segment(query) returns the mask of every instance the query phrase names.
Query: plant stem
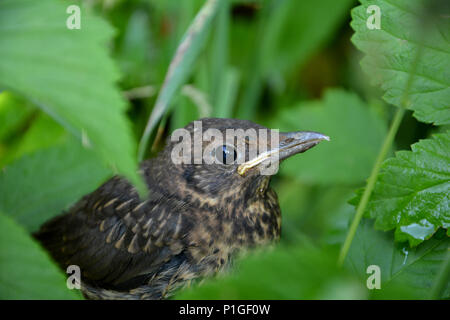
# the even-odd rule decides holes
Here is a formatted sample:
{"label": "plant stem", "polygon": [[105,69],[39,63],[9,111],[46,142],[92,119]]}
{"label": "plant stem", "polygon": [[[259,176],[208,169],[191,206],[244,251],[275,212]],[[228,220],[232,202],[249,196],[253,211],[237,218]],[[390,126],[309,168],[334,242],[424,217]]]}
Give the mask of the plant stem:
{"label": "plant stem", "polygon": [[392,122],[387,136],[378,155],[362,197],[358,205],[357,210],[344,243],[341,249],[338,260],[338,265],[342,267],[349,250],[357,229],[367,205],[375,185],[382,163],[391,147],[408,104],[408,99],[409,93],[414,81],[414,76],[416,72],[419,61],[423,51],[423,46],[419,46],[416,51],[409,76],[396,113]]}
{"label": "plant stem", "polygon": [[387,136],[386,137],[378,155],[374,166],[370,175],[362,197],[358,205],[356,213],[340,253],[337,265],[342,266],[347,255],[359,224],[367,205],[376,182],[382,163],[391,147],[396,134],[402,119],[405,112],[405,108],[399,107],[392,122]]}

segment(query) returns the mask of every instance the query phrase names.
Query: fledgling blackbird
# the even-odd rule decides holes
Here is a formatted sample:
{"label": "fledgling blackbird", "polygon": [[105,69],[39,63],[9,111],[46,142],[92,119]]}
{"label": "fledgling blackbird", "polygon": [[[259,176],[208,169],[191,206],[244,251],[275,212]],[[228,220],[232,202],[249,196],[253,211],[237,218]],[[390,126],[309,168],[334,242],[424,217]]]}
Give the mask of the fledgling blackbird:
{"label": "fledgling blackbird", "polygon": [[[149,197],[141,200],[133,186],[125,178],[114,177],[92,193],[84,197],[67,212],[45,223],[35,236],[64,270],[70,265],[78,265],[81,271],[82,292],[89,299],[160,299],[168,297],[178,288],[195,279],[212,275],[226,267],[234,255],[239,251],[272,242],[280,237],[281,225],[281,214],[276,194],[269,186],[270,176],[261,173],[262,160],[278,155],[280,161],[295,154],[306,151],[328,137],[317,132],[300,132],[279,133],[277,145],[268,144],[268,152],[251,156],[247,150],[242,156],[236,145],[224,144],[213,149],[210,155],[219,160],[212,164],[200,163],[174,163],[172,151],[178,143],[168,139],[165,149],[156,157],[142,162],[140,171],[149,188]],[[246,120],[208,118],[200,120],[203,132],[213,127],[225,135],[226,129],[267,129],[259,125]],[[245,136],[243,143],[250,148],[261,142]],[[193,136],[198,129],[191,123],[184,128]],[[200,143],[204,151],[212,142],[204,141]],[[244,159],[240,164],[236,159]]]}

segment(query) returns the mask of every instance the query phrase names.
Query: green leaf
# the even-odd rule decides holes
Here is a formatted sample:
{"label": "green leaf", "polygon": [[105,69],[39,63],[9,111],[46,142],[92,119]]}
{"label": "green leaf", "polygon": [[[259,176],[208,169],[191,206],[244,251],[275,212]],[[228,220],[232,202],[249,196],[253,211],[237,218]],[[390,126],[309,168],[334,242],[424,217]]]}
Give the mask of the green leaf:
{"label": "green leaf", "polygon": [[175,95],[177,91],[186,80],[189,75],[193,65],[205,44],[211,22],[216,14],[222,0],[207,0],[204,4],[194,19],[183,37],[171,62],[161,89],[156,101],[154,108],[146,126],[144,133],[139,146],[139,159],[143,160],[150,136],[157,123],[168,109],[171,101]]}
{"label": "green leaf", "polygon": [[233,113],[233,108],[237,97],[239,82],[239,74],[237,70],[233,68],[227,68],[223,77],[223,84],[218,94],[217,103],[214,108],[214,116],[220,118],[231,118]]}
{"label": "green leaf", "polygon": [[[256,30],[249,28],[247,24],[236,30],[232,37],[237,43],[232,47],[234,63],[240,64],[244,61],[248,78],[243,81],[246,85],[243,91],[237,111],[239,118],[250,119],[255,117],[258,103],[265,84],[272,86],[277,82],[284,84],[284,75],[298,72],[311,56],[327,43],[337,30],[339,25],[343,23],[354,0],[323,0],[309,1],[286,0],[282,1],[263,1]],[[250,52],[249,57],[245,56],[247,52]]]}
{"label": "green leaf", "polygon": [[152,28],[150,25],[148,13],[141,9],[135,9],[128,19],[127,24],[123,31],[123,38],[120,45],[117,49],[117,55],[115,59],[123,72],[124,76],[122,82],[126,88],[132,88],[143,84],[154,83],[155,72],[149,72],[148,66],[152,61],[151,56],[157,48],[154,48],[151,39]]}
{"label": "green leaf", "polygon": [[[414,111],[414,115],[419,121],[441,125],[450,123],[450,110],[449,106],[450,96],[450,20],[445,16],[445,12],[435,12],[427,15],[424,8],[430,1],[418,0],[359,0],[363,4],[352,11],[352,27],[355,31],[352,41],[365,55],[361,63],[363,68],[375,84],[380,86],[385,92],[384,100],[399,107],[405,107]],[[365,12],[370,5],[377,5],[381,11],[381,29],[370,30],[366,24],[371,13]],[[412,81],[408,80],[413,73]]]}
{"label": "green leaf", "polygon": [[10,92],[1,92],[0,95],[0,167],[1,169],[11,156],[11,150],[13,150],[19,139],[21,132],[26,129],[29,123],[33,118],[34,114],[34,110],[26,100],[13,94]]}
{"label": "green leaf", "polygon": [[[217,13],[217,17],[214,22],[213,35],[211,38],[211,49],[206,52],[209,54],[210,65],[209,70],[210,88],[210,100],[213,105],[217,106],[220,104],[223,88],[225,86],[228,68],[229,34],[229,30],[231,19],[230,0],[226,0],[222,1]],[[219,113],[222,108],[218,108]]]}
{"label": "green leaf", "polygon": [[3,141],[9,138],[9,136],[18,131],[23,127],[25,123],[30,116],[32,112],[32,108],[25,103],[20,98],[13,95],[9,92],[2,92],[0,95],[0,141]]}
{"label": "green leaf", "polygon": [[46,148],[63,143],[68,140],[69,134],[58,123],[45,113],[39,113],[29,128],[21,138],[16,148],[10,155],[13,159],[17,159],[26,154],[31,153],[40,149]]}
{"label": "green leaf", "polygon": [[271,74],[275,72],[281,72],[292,71],[292,68],[302,66],[312,54],[327,42],[338,29],[339,25],[346,19],[348,12],[355,0],[328,0],[306,1],[289,0],[287,1],[272,1],[268,7],[270,15],[264,28],[262,43],[262,66],[265,74]]}
{"label": "green leaf", "polygon": [[81,9],[81,29],[68,29],[65,24],[69,16],[66,12],[67,5],[55,0],[6,0],[0,2],[0,85],[23,95],[55,119],[73,134],[87,143],[92,144],[95,151],[109,164],[130,179],[142,192],[145,188],[137,173],[137,162],[135,156],[135,145],[125,113],[126,103],[115,85],[118,75],[105,47],[106,42],[110,40],[112,35],[112,28],[102,20],[91,15],[88,10]]}
{"label": "green leaf", "polygon": [[348,222],[354,211],[354,207],[349,204],[347,200],[353,192],[353,188],[336,186],[313,186],[299,182],[297,179],[284,178],[279,180],[274,181],[272,185],[277,192],[280,206],[282,213],[282,229],[281,241],[284,243],[296,243],[304,240],[298,236],[303,234],[327,246],[331,245],[337,247],[343,243],[348,227]]}
{"label": "green leaf", "polygon": [[66,209],[85,194],[92,191],[112,173],[105,168],[94,153],[83,148],[79,142],[71,139],[63,145],[37,151],[18,160],[5,168],[0,173],[0,211],[7,213],[30,231],[34,231],[46,220],[60,213],[64,209]]}
{"label": "green leaf", "polygon": [[278,247],[273,251],[265,251],[250,255],[240,262],[236,273],[205,282],[199,286],[184,291],[176,297],[180,299],[364,299],[367,295],[363,282],[357,280],[341,269],[336,266],[336,256],[331,252],[310,248],[295,247],[287,248]]}
{"label": "green leaf", "polygon": [[[431,239],[414,248],[411,248],[404,244],[394,243],[392,233],[379,231],[373,228],[373,221],[366,219],[362,219],[346,260],[345,266],[355,274],[359,275],[363,279],[367,279],[370,275],[366,273],[368,265],[376,265],[380,267],[381,275],[381,292],[373,291],[374,297],[382,295],[384,290],[388,291],[395,287],[402,286],[407,287],[411,298],[424,298],[428,296],[437,276],[442,264],[445,260],[450,244],[450,239],[446,237],[445,232],[441,232]],[[450,297],[450,284],[447,283],[443,297]],[[399,296],[396,298],[410,298],[403,296]]]}
{"label": "green leaf", "polygon": [[33,121],[30,126],[8,150],[4,158],[0,160],[0,166],[6,165],[26,154],[31,153],[40,149],[50,147],[65,142],[70,134],[48,115],[41,112],[36,112],[34,121]]}
{"label": "green leaf", "polygon": [[[450,192],[450,132],[434,135],[433,138],[420,141],[412,146],[412,151],[403,151],[397,152],[395,158],[391,158],[385,161],[382,167],[366,210],[366,215],[376,219],[376,228],[384,230],[395,229],[395,240],[400,241],[409,241],[410,245],[414,246],[431,237],[439,227],[448,228],[450,224],[449,196]],[[359,200],[359,196],[351,202],[356,205]]]}
{"label": "green leaf", "polygon": [[11,219],[0,213],[0,299],[80,299],[81,295],[77,291],[67,289],[65,278],[63,274],[56,266],[44,250],[19,226]]}
{"label": "green leaf", "polygon": [[381,118],[354,94],[341,90],[334,89],[327,91],[321,101],[303,102],[293,108],[287,109],[280,113],[271,127],[278,128],[282,131],[291,131],[306,130],[317,131],[330,136],[331,141],[322,143],[305,153],[291,158],[281,165],[281,173],[299,178],[301,182],[328,184],[340,183],[347,184],[361,183],[369,174],[386,132],[386,127]]}

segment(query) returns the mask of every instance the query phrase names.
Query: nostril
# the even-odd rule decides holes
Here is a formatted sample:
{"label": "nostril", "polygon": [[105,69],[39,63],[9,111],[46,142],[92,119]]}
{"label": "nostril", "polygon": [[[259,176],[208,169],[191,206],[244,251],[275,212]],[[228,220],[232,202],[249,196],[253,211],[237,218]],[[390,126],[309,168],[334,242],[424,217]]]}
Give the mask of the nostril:
{"label": "nostril", "polygon": [[284,141],[287,143],[290,143],[294,141],[294,138],[288,138]]}

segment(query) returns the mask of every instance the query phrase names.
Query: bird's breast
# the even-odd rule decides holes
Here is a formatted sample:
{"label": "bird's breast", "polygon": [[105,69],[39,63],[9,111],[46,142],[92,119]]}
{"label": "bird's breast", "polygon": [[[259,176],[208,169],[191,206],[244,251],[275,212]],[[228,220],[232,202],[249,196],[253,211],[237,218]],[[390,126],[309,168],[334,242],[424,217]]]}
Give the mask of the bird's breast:
{"label": "bird's breast", "polygon": [[189,235],[190,247],[190,255],[194,261],[201,261],[202,265],[209,264],[211,271],[216,271],[225,266],[233,255],[242,250],[249,249],[258,246],[268,244],[279,239],[281,230],[281,214],[276,194],[273,190],[268,189],[264,196],[259,197],[250,202],[245,203],[239,198],[234,199],[230,198],[224,198],[225,204],[222,209],[217,212],[206,213],[200,210],[198,219]]}

